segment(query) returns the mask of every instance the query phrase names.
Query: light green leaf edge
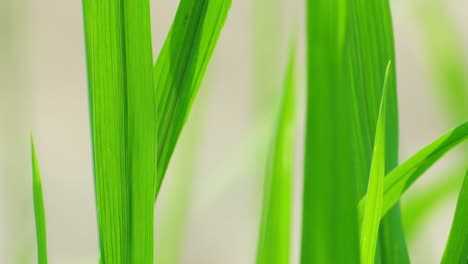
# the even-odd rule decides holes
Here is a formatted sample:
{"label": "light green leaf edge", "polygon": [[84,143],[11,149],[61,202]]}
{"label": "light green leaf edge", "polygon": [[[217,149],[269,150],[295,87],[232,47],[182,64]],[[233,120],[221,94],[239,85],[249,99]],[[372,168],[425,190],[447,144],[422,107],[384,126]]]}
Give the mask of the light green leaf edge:
{"label": "light green leaf edge", "polygon": [[158,157],[157,164],[158,170],[154,188],[156,198],[159,191],[171,157],[181,132],[189,115],[193,101],[197,93],[209,62],[226,20],[232,0],[181,0],[173,24],[158,58],[154,69],[158,128]]}
{"label": "light green leaf edge", "polygon": [[284,83],[284,89],[277,127],[273,145],[271,150],[267,172],[264,181],[264,193],[260,231],[258,242],[256,264],[280,264],[289,263],[290,259],[291,241],[291,230],[294,167],[295,119],[295,86],[296,44],[294,40],[289,56]]}
{"label": "light green leaf edge", "polygon": [[[437,161],[454,147],[468,138],[468,122],[466,122],[450,131],[433,142],[418,152],[402,164],[393,170],[385,177],[384,186],[384,201],[381,216],[382,217],[388,212],[390,208],[396,204],[406,190],[426,171]],[[361,200],[359,204],[359,215],[362,220],[367,194]]]}
{"label": "light green leaf edge", "polygon": [[47,249],[47,236],[46,227],[45,210],[41,178],[33,137],[31,135],[31,148],[32,170],[32,180],[33,192],[34,208],[35,216],[36,232],[37,244],[38,264],[48,264]]}
{"label": "light green leaf edge", "polygon": [[386,120],[386,115],[388,91],[388,83],[390,72],[391,62],[389,62],[386,69],[385,77],[376,131],[369,178],[367,192],[369,197],[366,201],[361,231],[360,245],[361,253],[361,263],[366,264],[373,264],[375,260],[375,256],[379,232],[380,218],[379,212],[382,210],[383,198],[383,185],[385,173],[385,160]]}

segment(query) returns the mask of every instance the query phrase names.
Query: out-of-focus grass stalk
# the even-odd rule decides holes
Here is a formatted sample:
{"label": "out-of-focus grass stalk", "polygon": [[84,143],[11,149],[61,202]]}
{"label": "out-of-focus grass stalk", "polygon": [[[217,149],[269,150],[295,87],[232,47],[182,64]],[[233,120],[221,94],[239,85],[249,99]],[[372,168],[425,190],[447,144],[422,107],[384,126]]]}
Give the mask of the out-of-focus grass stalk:
{"label": "out-of-focus grass stalk", "polygon": [[[445,121],[451,125],[468,120],[468,109],[466,105],[468,101],[468,60],[461,36],[446,1],[436,0],[429,1],[416,1],[412,9],[415,14],[421,34],[426,61],[425,65],[431,73],[432,87],[445,115]],[[435,184],[428,187],[422,192],[416,194],[405,201],[404,210],[405,229],[409,239],[414,239],[426,219],[426,215],[438,208],[440,202],[454,195],[459,191],[459,187],[463,177],[464,163],[458,169],[440,173]],[[463,146],[462,160],[468,160],[468,146]]]}
{"label": "out-of-focus grass stalk", "polygon": [[25,125],[29,122],[29,108],[28,69],[25,65],[26,56],[24,12],[26,0],[5,0],[0,2],[0,106],[0,122],[2,126],[0,133],[0,180],[2,199],[5,203],[4,211],[0,213],[0,222],[4,222],[8,231],[2,232],[1,240],[5,240],[0,244],[7,245],[0,250],[0,263],[30,263],[32,259],[33,245],[33,235],[30,196],[28,167],[26,163],[28,155],[28,130]]}
{"label": "out-of-focus grass stalk", "polygon": [[204,119],[206,111],[206,97],[209,93],[209,85],[205,85],[206,87],[201,89],[201,93],[197,101],[198,108],[194,108],[189,121],[180,139],[179,147],[174,156],[172,163],[175,169],[173,175],[171,175],[171,184],[167,184],[165,190],[168,194],[166,198],[165,210],[157,211],[161,216],[160,224],[156,234],[156,254],[155,259],[158,264],[176,264],[180,262],[185,234],[191,202],[194,178],[196,176],[198,157],[200,150],[204,124]]}

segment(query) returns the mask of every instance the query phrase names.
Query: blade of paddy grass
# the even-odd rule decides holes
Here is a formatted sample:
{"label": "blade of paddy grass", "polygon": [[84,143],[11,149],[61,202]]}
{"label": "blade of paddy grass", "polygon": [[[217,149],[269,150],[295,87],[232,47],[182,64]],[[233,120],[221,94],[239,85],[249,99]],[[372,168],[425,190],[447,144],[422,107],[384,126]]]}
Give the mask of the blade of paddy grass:
{"label": "blade of paddy grass", "polygon": [[383,184],[385,173],[385,144],[386,116],[388,89],[388,77],[389,79],[391,61],[387,66],[381,103],[380,107],[373,152],[367,191],[369,197],[366,201],[364,212],[363,221],[361,229],[361,241],[360,245],[361,249],[361,263],[366,264],[373,264],[375,261],[375,255],[378,238],[380,219],[380,212],[382,208],[383,198]]}
{"label": "blade of paddy grass", "polygon": [[33,194],[36,229],[37,243],[38,264],[48,264],[47,251],[47,245],[46,224],[44,202],[40,172],[35,148],[33,139],[31,136],[31,147],[32,169]]}
{"label": "blade of paddy grass", "polygon": [[155,99],[153,81],[149,7],[149,0],[107,0],[103,1],[83,0],[84,19],[88,72],[88,78],[96,197],[101,257],[102,263],[153,263],[153,213],[154,191],[150,186],[154,185],[156,170],[154,163],[156,159],[156,122]]}
{"label": "blade of paddy grass", "polygon": [[343,39],[344,30],[346,23],[346,10],[341,1],[319,0],[308,0],[307,5],[307,71],[308,81],[306,127],[302,227],[301,263],[359,263],[359,245],[357,221],[353,221],[357,215],[355,207],[357,200],[355,192],[356,188],[356,180],[350,172],[353,161],[347,157],[348,153],[354,153],[350,145],[352,138],[348,133],[341,134],[337,131],[352,131],[351,126],[350,90],[344,78]]}
{"label": "blade of paddy grass", "polygon": [[[403,194],[420,176],[449,151],[468,138],[468,122],[467,122],[450,131],[422,149],[402,164],[393,170],[386,176],[384,184],[384,201],[381,216],[383,217],[398,201]],[[362,220],[364,206],[366,202],[366,196],[364,196],[359,203],[359,215]]]}
{"label": "blade of paddy grass", "polygon": [[291,237],[292,201],[293,181],[294,171],[293,173],[295,132],[295,82],[296,44],[294,43],[289,55],[289,59],[284,82],[284,93],[282,99],[281,107],[272,150],[264,183],[264,189],[263,208],[257,252],[256,264],[280,264],[289,263],[290,259]]}
{"label": "blade of paddy grass", "polygon": [[158,123],[158,157],[157,164],[158,170],[155,185],[155,198],[158,193],[177,141],[190,112],[191,106],[199,87],[227,17],[231,4],[231,0],[182,0],[179,5],[174,22],[156,63],[154,70],[156,95],[156,103]]}
{"label": "blade of paddy grass", "polygon": [[[351,220],[342,222],[342,219],[357,219],[356,205],[366,190],[371,160],[385,71],[388,61],[395,61],[393,33],[389,2],[383,1],[372,2],[361,0],[351,2],[336,0],[309,0],[307,7],[308,69],[308,87],[306,146],[304,180],[303,225],[301,259],[302,263],[359,263],[359,254],[358,223]],[[387,263],[408,263],[409,259],[400,218],[399,206],[396,206],[388,216],[381,222],[379,241],[381,253],[375,262],[380,263],[380,259]],[[397,105],[395,63],[390,70],[386,133],[386,173],[398,164],[398,112]]]}
{"label": "blade of paddy grass", "polygon": [[[373,143],[375,138],[376,128],[385,72],[383,70],[389,61],[393,61],[388,78],[388,101],[386,113],[387,114],[385,160],[386,174],[398,165],[398,150],[399,134],[395,50],[390,5],[388,0],[372,2],[364,0],[358,0],[348,6],[350,19],[348,26],[350,31],[348,60],[350,65],[350,73],[349,82],[353,90],[353,107],[356,112],[353,116],[356,129],[355,152],[357,156],[357,170],[358,198],[365,194],[372,156]],[[380,223],[379,246],[376,262],[400,264],[409,263],[409,257],[400,216],[400,207],[398,203]]]}
{"label": "blade of paddy grass", "polygon": [[468,171],[467,171],[458,199],[453,221],[451,229],[444,253],[442,259],[441,264],[461,263],[467,263],[468,259],[468,224],[467,226],[468,218]]}
{"label": "blade of paddy grass", "polygon": [[126,103],[127,111],[126,122],[127,127],[126,138],[128,179],[129,177],[130,219],[131,263],[152,264],[153,260],[154,241],[153,237],[154,215],[154,192],[150,186],[154,186],[156,171],[155,161],[157,160],[156,156],[157,140],[156,136],[157,130],[156,124],[157,120],[155,105],[156,105],[153,77],[153,64],[150,19],[150,9],[149,0],[123,0],[124,32],[124,46],[126,93],[127,99]]}
{"label": "blade of paddy grass", "polygon": [[463,173],[461,167],[453,170],[443,172],[438,175],[441,180],[431,185],[426,187],[412,197],[405,200],[402,207],[403,222],[406,236],[408,237],[408,240],[414,239],[416,235],[420,232],[424,222],[428,219],[427,216],[442,205],[444,201],[451,197],[458,192],[463,181]]}

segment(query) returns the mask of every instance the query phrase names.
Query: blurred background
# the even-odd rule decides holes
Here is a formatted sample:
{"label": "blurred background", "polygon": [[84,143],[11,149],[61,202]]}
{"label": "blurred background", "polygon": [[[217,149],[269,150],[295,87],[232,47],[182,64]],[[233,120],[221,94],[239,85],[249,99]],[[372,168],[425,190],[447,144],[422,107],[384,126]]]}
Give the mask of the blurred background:
{"label": "blurred background", "polygon": [[[182,134],[156,206],[156,257],[161,263],[214,264],[254,263],[260,214],[261,186],[269,140],[284,69],[288,44],[292,35],[299,31],[299,57],[298,86],[300,98],[297,139],[293,263],[297,263],[301,204],[303,114],[305,87],[304,62],[304,0],[233,0],[232,8],[188,123]],[[81,1],[35,0],[0,0],[0,263],[35,263],[36,253],[30,168],[29,133],[34,133],[42,174],[47,222],[50,263],[96,263],[98,252],[97,230],[94,197]],[[468,12],[468,2],[463,0],[392,0],[392,7],[396,46],[400,116],[400,158],[404,160],[447,130],[467,119],[468,103]],[[414,263],[438,263],[445,245],[461,180],[468,164],[468,152],[465,145],[445,158],[410,189],[403,202],[410,254]],[[156,59],[177,8],[178,0],[152,1],[154,55]]]}

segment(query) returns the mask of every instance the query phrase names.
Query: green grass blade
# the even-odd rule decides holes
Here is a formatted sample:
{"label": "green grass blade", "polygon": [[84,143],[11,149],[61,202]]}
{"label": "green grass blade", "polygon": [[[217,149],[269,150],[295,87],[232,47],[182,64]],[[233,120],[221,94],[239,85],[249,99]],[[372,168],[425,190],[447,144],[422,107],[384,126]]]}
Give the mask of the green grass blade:
{"label": "green grass blade", "polygon": [[153,263],[153,212],[154,192],[152,188],[156,171],[154,163],[156,159],[156,118],[152,65],[149,7],[149,1],[145,0],[130,1],[110,0],[101,1],[83,0],[84,20],[88,71],[88,75],[95,183],[101,257],[102,263]]}
{"label": "green grass blade", "polygon": [[[304,189],[302,245],[301,257],[303,263],[359,263],[359,248],[353,245],[359,245],[357,220],[343,222],[342,219],[352,219],[358,216],[356,206],[359,200],[366,191],[370,168],[385,71],[388,61],[395,61],[393,33],[389,1],[370,2],[365,0],[351,1],[342,1],[309,0],[307,7],[308,65],[308,97]],[[381,258],[387,263],[408,263],[408,256],[398,206],[380,223],[380,254],[375,262],[379,263]],[[398,164],[398,118],[395,65],[390,68],[386,134],[386,173]]]}
{"label": "green grass blade", "polygon": [[403,221],[405,232],[409,240],[414,239],[417,234],[421,231],[424,224],[429,218],[430,214],[442,205],[445,200],[458,193],[463,180],[463,173],[460,173],[462,169],[458,168],[453,170],[443,172],[438,175],[440,180],[426,187],[410,197],[406,198],[402,206]]}
{"label": "green grass blade", "polygon": [[84,0],[83,5],[88,74],[89,97],[93,150],[94,174],[101,260],[103,264],[110,263],[129,263],[130,254],[128,249],[130,245],[129,232],[129,200],[126,157],[126,140],[125,136],[126,124],[126,98],[124,78],[122,21],[120,1],[109,0],[98,3],[92,0]]}
{"label": "green grass blade", "polygon": [[350,135],[341,131],[352,131],[352,111],[350,99],[352,97],[348,82],[344,75],[346,70],[343,55],[344,37],[346,25],[347,10],[342,1],[318,0],[308,0],[307,5],[307,68],[308,83],[306,127],[302,226],[301,263],[359,263],[359,241],[356,205],[357,201],[356,186],[356,180],[353,173],[353,160],[348,157],[348,153],[355,152],[350,144],[354,138]]}
{"label": "green grass blade", "polygon": [[153,81],[153,63],[151,37],[149,0],[123,0],[123,7],[125,47],[125,75],[127,99],[126,103],[127,109],[127,165],[129,181],[130,219],[131,263],[153,264],[153,240],[154,213],[154,190],[149,186],[154,186],[156,171],[156,135],[157,131],[156,122],[156,100]]}
{"label": "green grass blade", "polygon": [[231,4],[231,0],[181,0],[176,16],[171,29],[154,68],[156,95],[156,104],[158,119],[158,157],[157,164],[158,170],[155,185],[155,196],[157,197],[165,173],[178,138],[189,115],[192,103],[196,95],[210,59],[220,35],[221,30],[226,20]]}
{"label": "green grass blade", "polygon": [[389,79],[391,61],[387,66],[382,97],[377,125],[376,134],[368,184],[368,194],[369,198],[366,202],[364,212],[363,221],[361,229],[361,263],[366,264],[373,264],[375,261],[375,255],[378,238],[380,219],[380,212],[382,208],[383,198],[383,184],[385,173],[385,145],[386,117],[388,88],[388,77]]}
{"label": "green grass blade", "polygon": [[467,171],[459,196],[451,229],[444,253],[441,263],[443,264],[460,263],[467,263],[468,259],[468,224],[467,226],[468,218],[468,171]]}
{"label": "green grass blade", "polygon": [[33,186],[34,209],[35,215],[36,230],[37,240],[38,264],[48,264],[47,251],[47,246],[46,225],[45,212],[43,195],[41,179],[39,167],[35,148],[33,139],[31,136],[31,147]]}
{"label": "green grass blade", "polygon": [[286,72],[284,84],[284,93],[282,99],[281,108],[272,150],[266,176],[264,182],[264,189],[263,208],[257,252],[257,264],[280,264],[289,263],[290,256],[292,206],[293,179],[294,171],[293,166],[294,162],[295,122],[295,62],[296,50],[294,45],[289,55],[289,60]]}
{"label": "green grass blade", "polygon": [[[384,184],[384,201],[381,216],[383,217],[398,201],[403,194],[421,175],[450,150],[468,138],[468,122],[465,123],[452,130],[439,138],[421,150],[399,166],[393,170],[386,176]],[[366,196],[364,196],[359,203],[359,208],[360,216],[362,219],[364,206],[366,202]]]}

